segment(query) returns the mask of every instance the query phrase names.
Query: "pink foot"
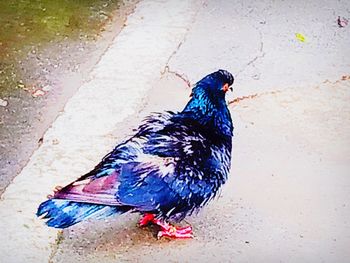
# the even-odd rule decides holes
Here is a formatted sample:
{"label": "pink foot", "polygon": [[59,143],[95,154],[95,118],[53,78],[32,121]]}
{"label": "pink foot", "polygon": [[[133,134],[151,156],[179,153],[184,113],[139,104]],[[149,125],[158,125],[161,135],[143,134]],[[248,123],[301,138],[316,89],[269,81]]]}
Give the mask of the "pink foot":
{"label": "pink foot", "polygon": [[184,228],[177,227],[170,225],[171,226],[167,229],[163,229],[160,231],[159,231],[157,235],[158,239],[159,239],[162,237],[181,238],[193,238],[192,226],[191,228],[191,226],[183,227]]}
{"label": "pink foot", "polygon": [[176,227],[170,224],[155,218],[154,214],[149,214],[147,213],[140,219],[139,224],[141,226],[145,226],[151,223],[158,225],[161,229],[158,233],[157,238],[158,236],[158,239],[162,237],[181,238],[193,238],[192,226],[182,227]]}

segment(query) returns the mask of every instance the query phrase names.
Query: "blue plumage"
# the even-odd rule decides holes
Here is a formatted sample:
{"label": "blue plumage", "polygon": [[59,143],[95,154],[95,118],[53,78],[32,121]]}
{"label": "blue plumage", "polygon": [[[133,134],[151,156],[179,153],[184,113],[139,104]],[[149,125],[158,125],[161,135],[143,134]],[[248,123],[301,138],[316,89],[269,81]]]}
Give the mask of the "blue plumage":
{"label": "blue plumage", "polygon": [[193,88],[190,100],[182,112],[176,113],[172,112],[158,113],[149,116],[139,127],[135,135],[119,145],[102,160],[92,171],[65,187],[55,192],[54,196],[40,205],[37,214],[49,219],[46,225],[58,228],[65,228],[88,218],[99,218],[130,211],[145,214],[151,213],[161,220],[181,220],[186,216],[199,209],[215,196],[222,184],[227,180],[231,161],[233,127],[230,114],[225,101],[225,94],[229,86],[233,85],[233,77],[228,71],[220,70],[207,76],[198,82]]}
{"label": "blue plumage", "polygon": [[66,228],[92,216],[96,218],[101,217],[105,217],[109,216],[118,212],[118,208],[114,207],[102,205],[90,204],[74,202],[61,199],[52,199],[44,202],[39,206],[37,214],[45,214],[44,218],[50,218],[46,223],[48,226],[58,228]]}

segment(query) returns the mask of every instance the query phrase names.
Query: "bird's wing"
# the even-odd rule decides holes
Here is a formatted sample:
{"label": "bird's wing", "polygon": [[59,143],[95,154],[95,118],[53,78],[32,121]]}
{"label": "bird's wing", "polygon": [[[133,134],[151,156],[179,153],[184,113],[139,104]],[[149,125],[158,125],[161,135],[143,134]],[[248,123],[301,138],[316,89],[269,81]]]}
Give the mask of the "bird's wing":
{"label": "bird's wing", "polygon": [[[63,188],[56,192],[53,198],[62,199],[79,202],[117,206],[130,206],[142,211],[148,211],[153,209],[164,200],[170,197],[169,192],[171,189],[164,178],[171,176],[174,170],[175,163],[168,158],[144,155],[143,162],[137,162],[133,161],[123,164],[119,172],[115,171],[107,175],[99,177],[89,177],[83,180],[78,180]],[[164,195],[169,196],[164,199]]]}
{"label": "bird's wing", "polygon": [[71,201],[99,204],[110,205],[121,205],[116,199],[119,182],[119,176],[122,165],[131,161],[139,154],[140,150],[132,141],[128,141],[119,145],[100,162],[94,169],[63,188],[55,192],[54,198],[70,200]]}
{"label": "bird's wing", "polygon": [[118,173],[119,172],[115,171],[106,176],[100,177],[94,177],[90,176],[85,179],[80,179],[55,192],[53,198],[62,199],[79,202],[91,203],[95,204],[114,205],[121,205],[115,198],[118,187]]}
{"label": "bird's wing", "polygon": [[204,205],[207,201],[213,197],[214,191],[213,191],[217,184],[211,181],[213,178],[203,176],[203,172],[202,167],[188,166],[179,167],[179,161],[176,161],[175,158],[163,157],[149,157],[152,159],[159,159],[146,162],[131,162],[123,165],[118,180],[119,184],[116,198],[122,205],[132,207],[139,211],[155,213],[161,213],[167,216],[186,210],[190,210],[194,207],[194,203],[199,206]]}
{"label": "bird's wing", "polygon": [[[116,147],[112,153],[106,156],[102,162],[92,171],[71,184],[56,192],[54,197],[73,201],[109,205],[125,205],[133,207],[141,211],[151,211],[160,207],[164,208],[176,205],[177,202],[187,198],[192,193],[197,193],[210,190],[207,185],[197,186],[202,172],[195,167],[202,167],[201,161],[206,160],[209,155],[208,143],[201,133],[195,129],[195,124],[188,125],[182,121],[177,122],[170,122],[165,125],[146,125],[130,140]],[[204,180],[201,184],[205,184]]]}
{"label": "bird's wing", "polygon": [[142,155],[142,162],[146,162],[148,165],[157,160],[155,165],[159,165],[159,157],[158,159],[153,156],[150,160],[142,152],[141,146],[151,134],[155,133],[164,127],[169,120],[174,114],[173,112],[166,112],[164,113],[155,113],[147,117],[143,123],[140,126],[135,136],[116,146],[114,150],[105,156],[101,162],[90,172],[82,176],[70,184],[55,192],[53,198],[63,199],[80,202],[84,202],[97,204],[114,205],[121,205],[116,199],[119,183],[120,185],[119,176],[122,166],[131,164],[136,159],[140,160],[139,156]]}

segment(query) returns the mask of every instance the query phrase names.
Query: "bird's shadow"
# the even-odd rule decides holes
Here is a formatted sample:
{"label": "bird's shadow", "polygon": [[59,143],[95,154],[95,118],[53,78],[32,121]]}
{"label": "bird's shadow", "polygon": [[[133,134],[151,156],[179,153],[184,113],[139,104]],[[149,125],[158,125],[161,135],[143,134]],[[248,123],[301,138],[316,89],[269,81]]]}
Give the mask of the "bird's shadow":
{"label": "bird's shadow", "polygon": [[89,220],[78,225],[72,227],[64,231],[62,240],[60,244],[58,244],[58,249],[63,251],[69,249],[71,252],[80,254],[83,249],[85,255],[99,251],[105,251],[119,253],[127,251],[131,248],[129,247],[135,248],[149,246],[161,246],[174,240],[164,238],[157,240],[158,227],[153,225],[147,226],[142,228],[138,226],[138,220],[140,216],[135,214],[128,214],[116,217],[111,217],[106,220]]}
{"label": "bird's shadow", "polygon": [[[141,251],[148,251],[151,247],[153,252],[158,251],[169,251],[169,248],[173,248],[172,244],[176,243],[176,249],[187,249],[191,247],[201,246],[213,241],[217,244],[224,242],[235,232],[239,232],[242,226],[229,216],[238,211],[238,204],[230,202],[230,204],[222,202],[202,210],[200,214],[189,217],[183,224],[191,224],[194,229],[195,236],[194,239],[182,239],[184,240],[164,238],[157,240],[158,227],[153,225],[140,228],[138,222],[140,218],[140,214],[126,214],[108,218],[107,220],[88,220],[83,222],[64,231],[62,238],[59,238],[57,249],[54,255],[55,258],[59,258],[63,255],[68,256],[71,260],[76,259],[86,259],[97,256],[101,258],[105,256],[116,255],[123,257],[128,255],[137,254]],[[228,215],[222,211],[229,211]],[[224,208],[229,210],[223,210]]]}

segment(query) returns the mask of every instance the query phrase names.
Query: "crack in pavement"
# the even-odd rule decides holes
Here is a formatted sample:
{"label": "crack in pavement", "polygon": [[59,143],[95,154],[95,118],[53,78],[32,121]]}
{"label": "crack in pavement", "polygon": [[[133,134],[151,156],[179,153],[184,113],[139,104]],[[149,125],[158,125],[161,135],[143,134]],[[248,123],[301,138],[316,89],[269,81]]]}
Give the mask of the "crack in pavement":
{"label": "crack in pavement", "polygon": [[58,251],[60,245],[63,241],[64,240],[63,231],[61,230],[59,230],[57,234],[55,242],[52,246],[51,254],[50,255],[48,261],[48,263],[53,263],[54,258]]}
{"label": "crack in pavement", "polygon": [[[161,73],[162,76],[167,73],[173,74],[174,75],[184,81],[188,87],[191,87],[191,83],[188,77],[183,73],[179,73],[176,71],[174,71],[170,70],[170,68],[169,64],[172,59],[177,53],[180,49],[181,47],[186,41],[188,35],[191,30],[192,27],[190,25],[187,29],[187,31],[183,38],[180,42],[177,47],[172,53],[169,57],[166,63],[162,72]],[[193,16],[193,18],[190,24],[191,25],[193,26],[194,25],[196,21],[201,8],[198,8],[198,9]],[[203,1],[202,4],[202,8],[206,6],[207,5],[207,1]]]}
{"label": "crack in pavement", "polygon": [[[248,95],[241,96],[234,99],[228,102],[228,105],[232,105],[231,104],[235,105],[239,103],[239,102],[243,100],[252,99],[263,96],[269,95],[273,95],[281,93],[286,92],[291,89],[295,89],[295,87],[287,87],[289,88],[285,88],[282,90],[276,90],[268,91],[260,93],[256,93]],[[320,85],[325,84],[337,84],[344,81],[349,81],[350,79],[350,75],[343,75],[342,77],[335,81],[331,81],[327,79],[320,83],[320,84],[313,87],[310,88],[318,88]]]}
{"label": "crack in pavement", "polygon": [[240,71],[237,72],[236,76],[240,76],[238,75],[243,72],[251,65],[254,67],[255,67],[254,63],[259,59],[263,58],[266,54],[266,52],[264,50],[264,45],[263,36],[261,31],[258,26],[252,26],[258,31],[260,38],[260,46],[258,51],[260,54],[261,55],[256,55],[253,59],[249,60]]}
{"label": "crack in pavement", "polygon": [[162,76],[166,74],[167,73],[173,74],[175,76],[179,78],[183,81],[185,82],[189,89],[191,86],[191,82],[190,82],[188,77],[184,74],[181,74],[175,71],[171,71],[168,65],[166,66],[165,67],[165,68],[163,72],[161,72]]}
{"label": "crack in pavement", "polygon": [[257,97],[261,97],[262,96],[275,94],[284,92],[284,91],[288,89],[283,89],[285,90],[277,90],[265,92],[259,94],[257,93],[249,95],[241,96],[234,99],[228,102],[228,105],[233,104],[238,104],[240,101],[248,99],[252,99]]}

